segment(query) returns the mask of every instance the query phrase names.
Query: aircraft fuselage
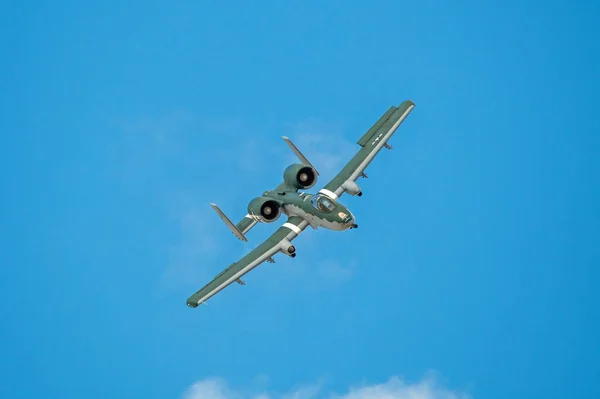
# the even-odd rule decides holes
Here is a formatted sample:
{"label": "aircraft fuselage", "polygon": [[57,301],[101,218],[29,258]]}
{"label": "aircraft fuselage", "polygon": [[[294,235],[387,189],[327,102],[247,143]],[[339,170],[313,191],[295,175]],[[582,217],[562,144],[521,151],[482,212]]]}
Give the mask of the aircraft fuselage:
{"label": "aircraft fuselage", "polygon": [[338,231],[345,230],[356,227],[354,216],[347,207],[327,196],[321,193],[313,194],[305,193],[266,191],[263,196],[272,198],[280,203],[282,211],[289,217],[293,216],[297,216],[305,220],[315,229],[321,227]]}

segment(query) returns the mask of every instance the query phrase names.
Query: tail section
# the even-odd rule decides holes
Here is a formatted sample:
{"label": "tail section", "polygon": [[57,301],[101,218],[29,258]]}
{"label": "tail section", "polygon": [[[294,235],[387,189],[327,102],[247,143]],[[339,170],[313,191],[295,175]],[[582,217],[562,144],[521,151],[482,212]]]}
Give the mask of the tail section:
{"label": "tail section", "polygon": [[300,151],[287,136],[283,136],[282,137],[298,158],[304,165],[307,165],[314,169],[315,172],[318,176],[319,174],[316,168],[312,164]]}
{"label": "tail section", "polygon": [[211,202],[211,206],[236,237],[243,241],[248,241],[244,234],[254,226],[258,222],[252,218],[248,215],[241,220],[236,227],[231,221],[220,209],[216,204],[212,203]]}
{"label": "tail section", "polygon": [[258,220],[248,214],[241,220],[240,221],[236,226],[236,227],[242,234],[246,234],[252,227],[258,223]]}

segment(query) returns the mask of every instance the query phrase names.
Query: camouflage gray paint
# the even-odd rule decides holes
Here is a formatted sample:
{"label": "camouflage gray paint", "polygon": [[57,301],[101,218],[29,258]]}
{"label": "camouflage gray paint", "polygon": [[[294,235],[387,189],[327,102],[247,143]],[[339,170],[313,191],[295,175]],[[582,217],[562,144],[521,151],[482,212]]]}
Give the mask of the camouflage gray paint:
{"label": "camouflage gray paint", "polygon": [[215,205],[211,204],[238,238],[246,240],[244,234],[259,222],[273,223],[283,213],[289,218],[280,228],[265,241],[237,262],[233,263],[214,278],[211,282],[189,297],[186,303],[190,307],[196,307],[210,298],[233,282],[245,284],[240,278],[264,261],[274,262],[273,257],[276,253],[281,252],[292,257],[296,257],[296,250],[291,241],[309,225],[315,228],[322,227],[333,230],[344,230],[356,227],[354,215],[344,206],[336,200],[345,192],[354,195],[362,196],[361,188],[355,183],[358,177],[367,177],[364,171],[375,156],[383,147],[392,148],[387,142],[415,106],[412,101],[404,101],[397,107],[392,107],[358,140],[358,144],[362,147],[341,171],[315,195],[297,191],[312,187],[316,183],[318,172],[288,138],[283,137],[302,163],[288,166],[284,173],[284,182],[273,190],[264,192],[262,196],[254,199],[248,204],[248,214],[235,226]]}

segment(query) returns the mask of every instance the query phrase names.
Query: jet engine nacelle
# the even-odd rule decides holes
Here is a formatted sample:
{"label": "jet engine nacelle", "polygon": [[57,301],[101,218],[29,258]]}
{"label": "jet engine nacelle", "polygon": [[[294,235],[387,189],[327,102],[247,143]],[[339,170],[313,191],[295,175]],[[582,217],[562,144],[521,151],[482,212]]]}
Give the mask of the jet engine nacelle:
{"label": "jet engine nacelle", "polygon": [[301,164],[292,164],[285,169],[284,174],[284,180],[287,185],[294,187],[298,189],[307,189],[315,185],[317,178],[317,174],[315,170],[310,166]]}
{"label": "jet engine nacelle", "polygon": [[271,223],[275,221],[280,217],[281,213],[281,205],[276,200],[266,197],[257,197],[250,202],[248,206],[248,212],[252,217],[261,222],[266,223]]}

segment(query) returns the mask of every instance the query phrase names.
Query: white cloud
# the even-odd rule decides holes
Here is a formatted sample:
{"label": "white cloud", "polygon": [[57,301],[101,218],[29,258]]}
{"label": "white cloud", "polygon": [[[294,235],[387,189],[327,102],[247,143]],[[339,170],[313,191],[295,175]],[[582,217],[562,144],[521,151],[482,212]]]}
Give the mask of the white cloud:
{"label": "white cloud", "polygon": [[[314,384],[303,384],[296,387],[289,392],[281,395],[281,399],[312,399],[316,398],[319,393],[322,389],[323,383],[316,383]],[[272,399],[275,397],[271,397],[268,399]]]}
{"label": "white cloud", "polygon": [[342,395],[333,395],[329,398],[336,399],[466,399],[470,397],[465,393],[456,392],[444,387],[439,386],[433,378],[427,378],[417,383],[413,384],[408,383],[397,377],[392,377],[386,382],[382,384],[352,388],[346,393]]}
{"label": "white cloud", "polygon": [[229,390],[224,382],[218,379],[207,379],[195,383],[187,389],[183,397],[186,399],[242,399],[243,397],[236,393]]}
{"label": "white cloud", "polygon": [[184,394],[181,399],[467,399],[471,397],[466,393],[455,391],[442,386],[432,377],[427,377],[418,382],[409,383],[398,377],[393,377],[384,383],[348,388],[345,393],[340,394],[325,391],[322,383],[300,386],[286,393],[262,392],[258,393],[246,392],[229,388],[222,379],[207,379],[194,383]]}

